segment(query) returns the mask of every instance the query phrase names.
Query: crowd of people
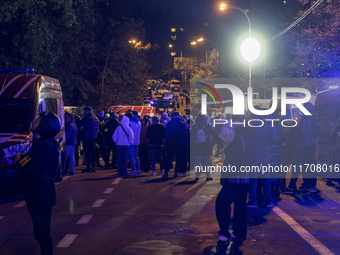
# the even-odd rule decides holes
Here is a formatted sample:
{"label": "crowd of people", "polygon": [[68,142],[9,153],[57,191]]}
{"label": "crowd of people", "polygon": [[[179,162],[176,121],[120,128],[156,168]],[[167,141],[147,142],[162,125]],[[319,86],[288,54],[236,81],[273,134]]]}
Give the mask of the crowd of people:
{"label": "crowd of people", "polygon": [[[245,165],[263,165],[316,164],[315,156],[318,136],[320,132],[319,124],[315,116],[302,116],[297,127],[284,128],[277,122],[266,122],[260,127],[251,127],[242,124],[246,117],[226,116],[219,116],[220,119],[231,119],[240,125],[230,125],[230,121],[222,125],[213,125],[213,121],[208,117],[199,114],[195,117],[181,116],[179,112],[174,112],[170,115],[165,112],[158,116],[151,117],[146,115],[141,118],[136,111],[129,111],[121,115],[105,113],[101,110],[96,117],[89,108],[85,107],[83,118],[66,113],[66,155],[70,158],[70,168],[64,167],[64,174],[72,174],[79,164],[78,148],[81,140],[83,146],[86,168],[83,172],[95,171],[95,167],[102,167],[99,160],[100,156],[105,163],[105,168],[117,168],[118,177],[125,177],[149,172],[153,175],[157,173],[156,163],[159,162],[159,173],[164,179],[182,177],[186,176],[188,170],[193,169],[197,166],[211,166],[213,157],[223,159],[223,165],[232,165],[238,167]],[[260,206],[268,208],[274,207],[273,196],[298,192],[305,194],[317,193],[316,184],[317,180],[315,176],[309,176],[302,171],[303,182],[301,188],[297,188],[297,180],[301,171],[295,171],[290,176],[283,172],[272,177],[269,173],[264,176],[250,175],[252,176],[222,173],[220,181],[222,188],[216,200],[216,215],[220,227],[219,241],[226,242],[233,238],[238,241],[239,246],[246,238],[247,231],[246,222],[246,214],[247,208],[256,208]],[[233,233],[229,233],[229,225],[232,203],[234,203]],[[249,118],[265,119],[278,117],[274,114],[270,116],[255,116],[245,115]],[[213,180],[211,171],[203,171],[206,175],[206,181]],[[201,172],[196,170],[193,183],[199,181]],[[312,113],[314,106],[307,102],[304,106]],[[333,136],[340,132],[340,124],[335,129]],[[170,176],[170,168],[174,168],[173,176]],[[75,154],[77,159],[71,159]],[[335,153],[340,153],[338,148]]]}

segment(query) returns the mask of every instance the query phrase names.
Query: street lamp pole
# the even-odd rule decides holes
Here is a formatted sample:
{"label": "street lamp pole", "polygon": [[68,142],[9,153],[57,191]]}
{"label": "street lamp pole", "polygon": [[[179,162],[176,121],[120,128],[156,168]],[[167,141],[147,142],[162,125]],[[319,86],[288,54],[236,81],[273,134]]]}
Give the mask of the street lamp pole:
{"label": "street lamp pole", "polygon": [[249,37],[242,42],[240,50],[241,51],[241,55],[245,60],[249,62],[249,87],[251,87],[251,63],[259,57],[261,51],[261,47],[258,41],[255,39],[251,37],[251,23],[249,17],[246,12],[242,9],[240,7],[231,5],[221,4],[220,6],[220,10],[224,10],[228,8],[237,10],[242,12],[246,17],[248,21],[249,28],[248,33],[249,31]]}

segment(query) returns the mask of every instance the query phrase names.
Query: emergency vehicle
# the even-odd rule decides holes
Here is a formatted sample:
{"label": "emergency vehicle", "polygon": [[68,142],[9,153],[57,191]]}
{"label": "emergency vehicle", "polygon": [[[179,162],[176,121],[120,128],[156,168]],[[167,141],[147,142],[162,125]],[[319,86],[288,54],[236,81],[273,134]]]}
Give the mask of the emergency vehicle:
{"label": "emergency vehicle", "polygon": [[107,112],[111,113],[115,113],[119,115],[121,114],[125,114],[128,110],[137,111],[139,116],[140,116],[142,119],[144,115],[148,115],[151,117],[155,116],[156,112],[156,108],[151,106],[131,106],[118,105],[114,106],[110,106],[107,111]]}
{"label": "emergency vehicle", "polygon": [[9,69],[4,70],[0,70],[0,170],[11,169],[14,163],[14,159],[17,154],[24,154],[29,151],[33,137],[32,133],[30,129],[32,121],[43,111],[51,111],[58,115],[62,125],[61,132],[55,138],[60,142],[65,141],[64,132],[64,114],[62,93],[60,83],[57,79],[42,75],[37,74],[33,74],[33,69]]}

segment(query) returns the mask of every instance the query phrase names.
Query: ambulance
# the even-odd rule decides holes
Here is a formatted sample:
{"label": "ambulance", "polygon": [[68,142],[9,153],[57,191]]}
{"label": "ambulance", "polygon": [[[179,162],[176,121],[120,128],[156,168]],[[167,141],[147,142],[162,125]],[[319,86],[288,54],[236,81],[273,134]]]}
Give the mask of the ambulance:
{"label": "ambulance", "polygon": [[46,76],[33,73],[34,69],[6,69],[0,71],[0,172],[3,170],[13,169],[14,159],[17,154],[24,154],[28,152],[31,146],[33,137],[32,133],[30,129],[32,121],[42,112],[47,111],[51,111],[58,115],[62,125],[61,132],[55,138],[62,144],[65,140],[64,114],[62,93],[60,83],[57,79]]}

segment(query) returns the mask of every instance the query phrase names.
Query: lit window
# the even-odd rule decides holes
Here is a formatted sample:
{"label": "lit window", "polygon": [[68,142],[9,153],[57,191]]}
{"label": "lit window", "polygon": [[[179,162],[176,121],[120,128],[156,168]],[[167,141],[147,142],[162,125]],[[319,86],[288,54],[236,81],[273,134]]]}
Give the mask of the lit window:
{"label": "lit window", "polygon": [[171,52],[171,56],[176,56],[176,52]]}
{"label": "lit window", "polygon": [[172,41],[173,40],[176,40],[177,39],[176,36],[171,36]]}
{"label": "lit window", "polygon": [[183,32],[184,32],[184,28],[180,28],[180,31]]}
{"label": "lit window", "polygon": [[171,32],[176,32],[176,28],[171,28]]}

